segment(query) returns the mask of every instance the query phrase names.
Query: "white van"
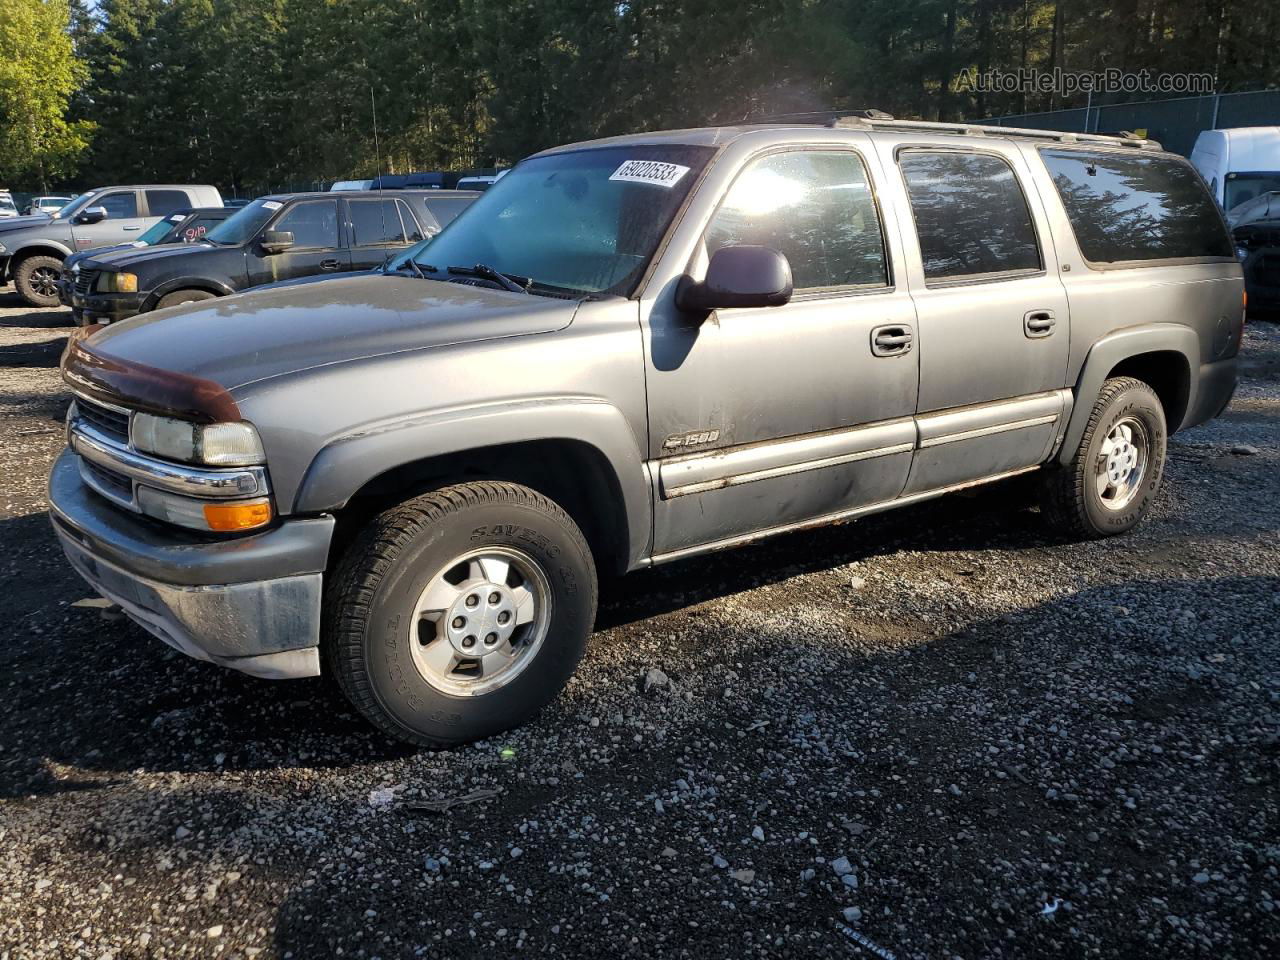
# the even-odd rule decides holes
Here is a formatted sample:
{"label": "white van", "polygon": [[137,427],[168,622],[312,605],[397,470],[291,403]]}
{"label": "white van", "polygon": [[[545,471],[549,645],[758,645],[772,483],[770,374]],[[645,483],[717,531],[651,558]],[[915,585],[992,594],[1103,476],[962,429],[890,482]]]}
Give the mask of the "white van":
{"label": "white van", "polygon": [[1201,132],[1192,151],[1191,160],[1209,185],[1215,198],[1225,211],[1272,191],[1280,191],[1280,126],[1263,126],[1208,130]]}

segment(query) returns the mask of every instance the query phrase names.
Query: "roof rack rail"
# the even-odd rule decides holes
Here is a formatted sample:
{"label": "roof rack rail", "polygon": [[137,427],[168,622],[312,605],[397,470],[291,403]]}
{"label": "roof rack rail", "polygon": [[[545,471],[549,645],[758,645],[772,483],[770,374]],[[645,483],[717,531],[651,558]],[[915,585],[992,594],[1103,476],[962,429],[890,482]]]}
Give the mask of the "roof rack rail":
{"label": "roof rack rail", "polygon": [[1008,136],[1068,143],[1100,143],[1129,146],[1139,149],[1161,150],[1162,146],[1157,141],[1140,137],[1128,130],[1112,134],[1059,131],[962,122],[954,123],[895,119],[878,111],[858,111],[851,113],[841,113],[828,122],[828,126],[851,129],[877,129],[914,130],[972,136]]}

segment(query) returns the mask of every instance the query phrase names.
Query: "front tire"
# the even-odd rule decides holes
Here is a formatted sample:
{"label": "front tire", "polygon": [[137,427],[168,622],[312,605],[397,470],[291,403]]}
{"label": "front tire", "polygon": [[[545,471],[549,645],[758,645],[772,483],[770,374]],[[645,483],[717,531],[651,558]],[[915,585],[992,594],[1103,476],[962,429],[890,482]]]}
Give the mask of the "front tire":
{"label": "front tire", "polygon": [[62,270],[62,262],[57,258],[46,255],[37,255],[24,258],[14,270],[14,284],[18,293],[28,305],[36,307],[59,307],[58,285]]}
{"label": "front tire", "polygon": [[561,691],[582,656],[596,613],[597,581],[592,555],[577,525],[558,505],[527,487],[501,482],[475,482],[446,487],[408,501],[375,517],[357,537],[340,562],[326,600],[326,648],[328,663],[345,695],[362,714],[387,735],[419,746],[449,746],[487,737],[524,722]]}
{"label": "front tire", "polygon": [[1126,377],[1109,379],[1103,385],[1075,454],[1069,464],[1049,470],[1044,476],[1041,489],[1041,509],[1051,524],[1066,535],[1079,539],[1095,539],[1124,533],[1138,524],[1149,511],[1162,483],[1167,443],[1167,427],[1162,404],[1152,388],[1140,380]]}

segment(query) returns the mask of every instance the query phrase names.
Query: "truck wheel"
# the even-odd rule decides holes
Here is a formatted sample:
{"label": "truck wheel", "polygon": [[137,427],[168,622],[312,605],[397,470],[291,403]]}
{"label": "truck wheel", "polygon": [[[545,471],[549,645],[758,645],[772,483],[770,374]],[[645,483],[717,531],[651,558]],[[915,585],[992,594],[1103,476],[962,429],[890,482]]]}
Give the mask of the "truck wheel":
{"label": "truck wheel", "polygon": [[597,581],[593,559],[579,528],[558,505],[529,488],[506,482],[475,482],[446,487],[408,501],[378,515],[361,531],[339,564],[326,598],[324,641],[328,662],[345,695],[362,714],[389,736],[422,746],[449,746],[489,736],[526,721],[562,689],[582,656],[596,613]]}
{"label": "truck wheel", "polygon": [[14,268],[14,282],[16,290],[27,304],[38,307],[59,306],[58,285],[62,269],[62,262],[57,258],[46,255],[37,255],[25,258]]}
{"label": "truck wheel", "polygon": [[186,303],[203,301],[216,298],[214,294],[201,290],[178,290],[165,295],[157,303],[155,309],[162,309]]}
{"label": "truck wheel", "polygon": [[1167,441],[1167,428],[1162,404],[1150,386],[1136,379],[1124,377],[1105,381],[1071,463],[1053,469],[1044,474],[1041,491],[1041,509],[1054,527],[1071,536],[1084,539],[1096,539],[1125,532],[1136,525],[1148,512],[1162,481]]}

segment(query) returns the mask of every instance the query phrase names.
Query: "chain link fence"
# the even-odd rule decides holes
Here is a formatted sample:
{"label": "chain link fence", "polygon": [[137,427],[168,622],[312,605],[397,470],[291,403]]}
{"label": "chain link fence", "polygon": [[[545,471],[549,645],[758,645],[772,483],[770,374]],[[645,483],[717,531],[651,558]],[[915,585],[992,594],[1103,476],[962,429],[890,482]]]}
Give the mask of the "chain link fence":
{"label": "chain link fence", "polygon": [[1280,125],[1280,90],[1256,91],[1103,105],[989,118],[981,122],[998,125],[1078,132],[1108,132],[1145,130],[1147,136],[1158,141],[1167,149],[1189,156],[1199,132],[1210,129],[1271,125]]}

